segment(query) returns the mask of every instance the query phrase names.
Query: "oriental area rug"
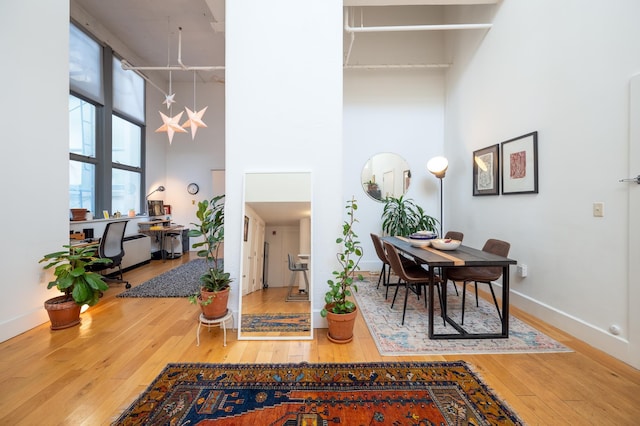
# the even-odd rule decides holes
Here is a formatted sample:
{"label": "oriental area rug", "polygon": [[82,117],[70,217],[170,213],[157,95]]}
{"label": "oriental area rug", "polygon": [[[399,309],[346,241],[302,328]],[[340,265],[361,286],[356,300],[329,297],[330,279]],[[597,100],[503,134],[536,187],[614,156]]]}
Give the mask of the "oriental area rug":
{"label": "oriental area rug", "polygon": [[[357,304],[381,355],[388,356],[516,353],[571,352],[569,348],[511,315],[509,319],[509,339],[454,339],[432,340],[428,338],[428,312],[423,298],[410,291],[408,297],[408,301],[404,325],[401,325],[405,286],[399,288],[397,299],[392,310],[391,306],[395,287],[389,287],[389,296],[385,298],[386,287],[376,288],[377,282],[364,281],[358,284],[358,292],[354,293]],[[479,299],[479,307],[476,306],[474,294],[470,289],[474,287],[469,285],[467,290],[464,328],[470,331],[495,333],[501,331],[501,323],[494,303]],[[447,291],[448,315],[457,322],[461,323],[461,307],[462,293],[458,296],[450,283]],[[445,328],[441,317],[438,299],[436,299],[434,314],[434,332],[439,333],[452,332],[453,328],[449,325]],[[439,297],[434,289],[435,298]]]}
{"label": "oriental area rug", "polygon": [[310,313],[272,314],[252,314],[242,313],[242,330],[248,332],[301,332],[310,330]]}
{"label": "oriental area rug", "polygon": [[168,364],[148,388],[113,424],[118,425],[209,425],[331,425],[522,425],[522,421],[474,374],[465,362],[448,362],[316,364]]}

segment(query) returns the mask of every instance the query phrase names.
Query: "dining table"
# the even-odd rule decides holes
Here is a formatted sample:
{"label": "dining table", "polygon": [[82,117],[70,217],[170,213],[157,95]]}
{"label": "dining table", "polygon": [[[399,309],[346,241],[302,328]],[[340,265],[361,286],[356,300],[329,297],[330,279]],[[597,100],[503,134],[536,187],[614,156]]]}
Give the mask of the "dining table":
{"label": "dining table", "polygon": [[[409,238],[389,236],[381,239],[391,244],[404,256],[411,258],[428,267],[429,277],[428,296],[429,300],[428,309],[428,338],[433,339],[484,339],[509,338],[509,269],[510,265],[518,264],[516,260],[501,256],[463,245],[453,250],[439,250],[432,247],[413,243]],[[440,269],[444,283],[446,284],[446,268],[461,267],[465,266],[499,266],[503,268],[502,279],[502,308],[501,331],[496,333],[486,332],[476,332],[466,329],[449,316],[447,310],[447,285],[442,285],[441,313],[445,323],[452,327],[453,332],[435,333],[434,328],[434,301],[435,269]]]}

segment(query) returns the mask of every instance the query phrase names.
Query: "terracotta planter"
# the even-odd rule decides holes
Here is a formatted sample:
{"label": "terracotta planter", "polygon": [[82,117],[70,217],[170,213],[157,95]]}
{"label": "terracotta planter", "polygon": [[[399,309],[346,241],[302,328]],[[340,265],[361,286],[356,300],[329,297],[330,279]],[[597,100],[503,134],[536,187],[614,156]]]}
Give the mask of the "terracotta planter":
{"label": "terracotta planter", "polygon": [[[227,304],[229,296],[230,288],[216,292],[209,292],[201,288],[200,298],[199,302],[202,312],[207,319],[216,319],[221,318],[227,314]],[[202,301],[207,301],[211,296],[211,303],[207,305],[202,304]]]}
{"label": "terracotta planter", "polygon": [[44,306],[48,313],[50,320],[52,330],[56,330],[63,329],[75,326],[80,323],[80,314],[81,306],[75,303],[73,299],[69,300],[66,296],[59,296],[45,301]]}
{"label": "terracotta planter", "polygon": [[71,221],[82,221],[86,220],[86,217],[87,209],[83,208],[72,208],[71,211],[72,217]]}
{"label": "terracotta planter", "polygon": [[357,307],[353,312],[345,314],[335,314],[330,311],[330,306],[327,307],[328,334],[328,338],[331,342],[338,343],[347,343],[353,341],[353,331],[357,314]]}

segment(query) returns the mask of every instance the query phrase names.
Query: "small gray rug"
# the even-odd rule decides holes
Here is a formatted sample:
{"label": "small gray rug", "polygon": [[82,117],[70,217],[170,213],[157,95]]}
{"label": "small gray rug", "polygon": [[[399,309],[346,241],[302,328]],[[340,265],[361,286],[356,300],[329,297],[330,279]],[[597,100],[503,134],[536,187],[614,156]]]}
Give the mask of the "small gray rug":
{"label": "small gray rug", "polygon": [[206,270],[205,259],[196,259],[177,267],[154,278],[117,295],[117,297],[146,297],[150,298],[171,297],[186,297],[195,293],[199,290],[200,285],[199,278]]}

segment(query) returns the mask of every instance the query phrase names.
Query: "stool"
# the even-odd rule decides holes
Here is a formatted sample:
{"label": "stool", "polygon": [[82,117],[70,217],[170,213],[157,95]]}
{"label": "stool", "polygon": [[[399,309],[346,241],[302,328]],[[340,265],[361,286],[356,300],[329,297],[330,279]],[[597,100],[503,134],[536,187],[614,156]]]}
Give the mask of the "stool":
{"label": "stool", "polygon": [[198,347],[200,342],[199,339],[200,333],[200,329],[203,324],[210,330],[211,326],[219,324],[223,330],[223,335],[224,339],[223,342],[223,346],[226,346],[226,321],[230,319],[232,320],[232,328],[233,326],[233,318],[232,311],[228,310],[226,314],[223,317],[215,319],[208,319],[201,313],[199,317],[199,322],[197,332],[197,345]]}
{"label": "stool", "polygon": [[180,238],[181,238],[181,233],[170,232],[165,235],[169,238],[169,242],[171,246],[171,253],[166,257],[170,259],[175,259],[180,257],[182,256],[182,252],[176,253],[174,251],[175,242]]}

